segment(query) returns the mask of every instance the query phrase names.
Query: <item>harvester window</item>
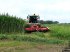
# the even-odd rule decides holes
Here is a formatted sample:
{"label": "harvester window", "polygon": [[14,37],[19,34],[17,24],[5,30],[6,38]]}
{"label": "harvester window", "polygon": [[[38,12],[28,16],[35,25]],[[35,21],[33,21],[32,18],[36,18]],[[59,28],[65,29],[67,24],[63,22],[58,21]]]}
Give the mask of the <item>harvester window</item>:
{"label": "harvester window", "polygon": [[29,23],[37,23],[37,16],[30,16]]}

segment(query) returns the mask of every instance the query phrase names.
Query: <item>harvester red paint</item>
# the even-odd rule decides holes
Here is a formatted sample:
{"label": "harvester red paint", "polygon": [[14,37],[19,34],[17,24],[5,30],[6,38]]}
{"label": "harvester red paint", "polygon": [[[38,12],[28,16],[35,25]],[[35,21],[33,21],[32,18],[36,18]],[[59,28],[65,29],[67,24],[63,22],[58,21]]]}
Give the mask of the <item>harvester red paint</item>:
{"label": "harvester red paint", "polygon": [[39,15],[34,15],[36,14],[32,15],[28,15],[27,18],[29,22],[28,24],[27,22],[27,27],[26,27],[23,29],[27,32],[36,32],[34,31],[44,32],[49,31],[49,28],[47,27],[42,26],[39,22],[38,24],[38,20],[40,19]]}

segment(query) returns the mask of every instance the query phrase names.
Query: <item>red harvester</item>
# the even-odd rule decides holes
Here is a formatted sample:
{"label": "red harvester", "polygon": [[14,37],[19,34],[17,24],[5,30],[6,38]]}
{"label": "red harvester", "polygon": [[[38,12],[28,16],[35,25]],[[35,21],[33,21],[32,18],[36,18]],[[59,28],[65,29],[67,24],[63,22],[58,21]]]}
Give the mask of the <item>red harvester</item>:
{"label": "red harvester", "polygon": [[39,15],[34,15],[36,14],[32,15],[28,15],[27,18],[29,22],[29,24],[28,22],[24,28],[25,32],[32,32],[36,31],[43,32],[49,31],[49,28],[47,27],[42,26],[39,22],[38,24],[38,20],[40,19]]}

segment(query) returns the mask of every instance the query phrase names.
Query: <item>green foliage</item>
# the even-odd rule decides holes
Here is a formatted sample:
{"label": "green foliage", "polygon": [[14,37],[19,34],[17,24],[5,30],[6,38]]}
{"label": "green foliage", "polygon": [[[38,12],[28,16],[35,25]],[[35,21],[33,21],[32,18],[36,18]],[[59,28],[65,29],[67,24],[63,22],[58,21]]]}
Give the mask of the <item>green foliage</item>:
{"label": "green foliage", "polygon": [[[16,40],[16,41],[40,42],[40,43],[59,44],[59,43],[63,43],[64,42],[64,40],[70,40],[70,24],[48,24],[46,25],[46,24],[43,24],[44,26],[48,26],[50,30],[49,32],[47,32],[46,34],[41,32],[34,32],[30,34],[25,34],[23,33],[23,35],[20,34],[16,35],[16,33],[18,33],[18,32],[23,32],[23,29],[27,27],[30,27],[30,25],[27,24],[25,24],[25,21],[17,17],[9,16],[7,13],[6,15],[0,15],[0,40]],[[10,35],[7,35],[7,34],[2,34],[2,33],[10,33]],[[11,33],[13,33],[12,35]],[[48,33],[49,33],[49,34]],[[48,34],[48,35],[47,35]]]}
{"label": "green foliage", "polygon": [[16,17],[12,16],[11,16],[7,14],[5,14],[7,15],[3,14],[1,15],[0,16],[0,33],[11,33],[18,32],[22,32],[23,30],[23,26],[25,22],[24,20],[15,16]]}
{"label": "green foliage", "polygon": [[55,44],[59,44],[65,42],[63,40],[53,39],[52,40],[50,39],[40,37],[39,39],[39,37],[29,36],[23,35],[25,36],[19,35],[21,36],[17,35],[7,35],[3,34],[5,35],[1,34],[0,35],[0,40],[11,40],[22,41],[31,42],[44,43]]}
{"label": "green foliage", "polygon": [[67,24],[63,25],[65,24],[57,24],[59,25],[54,24],[53,25],[49,25],[51,30],[50,35],[52,37],[54,37],[60,39],[66,40],[70,40],[70,24],[66,25]]}
{"label": "green foliage", "polygon": [[32,34],[38,35],[36,36],[44,38],[46,36],[41,32],[35,32]]}
{"label": "green foliage", "polygon": [[4,34],[0,34],[0,40],[5,40],[9,37],[8,36]]}

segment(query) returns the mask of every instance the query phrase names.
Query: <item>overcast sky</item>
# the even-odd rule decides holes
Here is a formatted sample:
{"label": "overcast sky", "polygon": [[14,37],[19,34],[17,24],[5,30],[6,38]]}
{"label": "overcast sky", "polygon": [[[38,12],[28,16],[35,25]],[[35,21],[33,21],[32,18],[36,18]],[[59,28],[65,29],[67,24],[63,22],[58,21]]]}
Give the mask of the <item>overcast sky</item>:
{"label": "overcast sky", "polygon": [[66,23],[70,22],[70,0],[0,0],[0,13],[9,13],[10,15],[14,15],[15,16],[16,15],[18,17],[22,17],[20,18],[26,19],[27,15],[30,14],[30,15],[36,13],[36,14],[41,16],[39,17],[43,20],[50,20],[62,22]]}

